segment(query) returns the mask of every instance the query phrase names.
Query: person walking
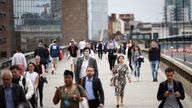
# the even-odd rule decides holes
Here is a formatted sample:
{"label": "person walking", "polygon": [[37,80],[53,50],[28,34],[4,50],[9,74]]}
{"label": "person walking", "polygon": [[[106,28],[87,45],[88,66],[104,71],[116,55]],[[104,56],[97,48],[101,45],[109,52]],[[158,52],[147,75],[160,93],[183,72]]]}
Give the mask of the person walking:
{"label": "person walking", "polygon": [[86,91],[89,107],[90,108],[104,108],[104,92],[102,86],[102,84],[99,78],[95,77],[94,76],[94,67],[92,66],[87,66],[86,73],[87,73],[86,77],[83,78],[83,80],[82,85],[85,90],[85,93]]}
{"label": "person walking", "polygon": [[25,78],[29,78],[32,82],[34,90],[34,94],[33,94],[31,99],[29,99],[29,101],[31,104],[33,108],[37,108],[38,107],[37,100],[38,97],[37,92],[39,81],[39,77],[38,73],[34,71],[34,70],[36,66],[33,62],[29,62],[27,67],[27,71],[25,76],[27,77]]}
{"label": "person walking", "polygon": [[12,83],[12,78],[13,78],[12,74],[10,70],[6,69],[7,70],[3,70],[1,73],[1,79],[3,83],[4,84],[0,85],[0,108],[17,108],[19,104],[23,103],[27,103],[27,101],[25,97],[25,94],[23,89],[20,85]]}
{"label": "person walking", "polygon": [[25,56],[21,51],[21,47],[19,45],[16,50],[16,52],[13,56],[12,59],[12,63],[10,64],[14,65],[18,65],[20,69],[20,73],[22,76],[24,72],[27,67],[27,64]]}
{"label": "person walking", "polygon": [[131,61],[133,49],[135,45],[135,43],[131,40],[129,40],[127,44],[127,50],[128,48],[127,53],[127,57],[129,64],[130,70],[131,68],[131,74],[133,70],[133,69]]}
{"label": "person walking", "polygon": [[99,41],[97,45],[98,53],[98,58],[101,59],[102,59],[103,54],[104,46],[102,41]]}
{"label": "person walking", "polygon": [[174,70],[170,67],[169,67],[165,69],[165,73],[167,78],[167,80],[160,83],[157,95],[157,99],[161,102],[158,108],[183,108],[183,107],[180,101],[181,100],[185,99],[185,94],[183,86],[181,82],[176,80],[174,80]]}
{"label": "person walking", "polygon": [[35,50],[34,53],[34,57],[38,56],[37,55],[41,57],[41,60],[40,60],[43,65],[46,66],[47,62],[47,59],[48,55],[45,48],[44,47],[42,42],[39,42],[38,46]]}
{"label": "person walking", "polygon": [[12,82],[12,83],[17,84],[21,86],[22,86],[22,87],[24,90],[26,99],[28,100],[31,99],[33,94],[34,94],[34,90],[32,82],[30,79],[25,77],[25,73],[22,77],[22,75],[20,75],[19,71],[19,67],[16,65],[12,65],[9,69],[11,72],[13,77]]}
{"label": "person walking", "polygon": [[90,52],[90,48],[89,47],[85,47],[83,53],[84,56],[77,59],[77,61],[75,71],[75,80],[77,84],[82,84],[82,81],[83,79],[86,75],[86,69],[88,65],[92,65],[94,68],[94,73],[95,71],[94,76],[97,77],[98,77],[98,72],[97,63],[95,59],[89,56]]}
{"label": "person walking", "polygon": [[52,74],[54,74],[56,72],[58,59],[59,59],[60,49],[58,44],[57,46],[56,40],[53,40],[53,42],[50,46],[50,53],[52,65]]}
{"label": "person walking", "polygon": [[82,56],[83,52],[83,50],[86,46],[86,42],[83,38],[79,43],[80,53],[80,58]]}
{"label": "person walking", "polygon": [[39,97],[40,101],[38,102],[40,102],[40,106],[43,107],[43,92],[44,82],[45,84],[44,79],[45,69],[43,64],[41,64],[40,60],[41,60],[40,56],[37,55],[35,58],[35,63],[36,67],[35,67],[34,71],[38,73],[39,77],[38,89],[39,93]]}
{"label": "person walking", "polygon": [[152,72],[153,82],[157,82],[158,80],[158,71],[160,60],[160,50],[158,46],[157,42],[153,41],[151,43],[151,49],[150,47],[148,56],[151,67]]}
{"label": "person walking", "polygon": [[119,108],[120,102],[122,106],[123,104],[124,94],[124,90],[126,83],[126,76],[128,79],[130,84],[131,81],[128,69],[128,67],[124,62],[124,57],[125,56],[121,55],[119,57],[118,55],[117,62],[118,62],[115,66],[113,70],[113,74],[115,81],[115,90],[116,100],[117,102],[116,107]]}
{"label": "person walking", "polygon": [[139,46],[135,46],[133,49],[133,51],[131,55],[132,55],[131,60],[133,69],[134,75],[136,79],[136,81],[139,81],[140,73],[141,62],[143,62],[144,58],[143,57],[140,49]]}
{"label": "person walking", "polygon": [[64,72],[64,79],[65,85],[58,87],[56,87],[56,90],[53,98],[53,102],[55,105],[59,103],[60,101],[60,108],[79,108],[79,102],[83,101],[84,98],[85,100],[86,95],[84,90],[81,86],[77,84],[73,84],[73,77],[74,79],[73,75],[74,73],[72,71],[66,70]]}
{"label": "person walking", "polygon": [[74,69],[76,64],[77,58],[77,54],[78,48],[75,44],[75,41],[73,40],[70,41],[70,47],[69,45],[68,50],[70,53],[70,57],[71,71],[75,72],[73,71],[76,69]]}
{"label": "person walking", "polygon": [[117,58],[116,50],[115,49],[113,43],[109,43],[108,48],[108,61],[109,63],[110,69],[112,72],[113,67],[114,69],[115,62]]}

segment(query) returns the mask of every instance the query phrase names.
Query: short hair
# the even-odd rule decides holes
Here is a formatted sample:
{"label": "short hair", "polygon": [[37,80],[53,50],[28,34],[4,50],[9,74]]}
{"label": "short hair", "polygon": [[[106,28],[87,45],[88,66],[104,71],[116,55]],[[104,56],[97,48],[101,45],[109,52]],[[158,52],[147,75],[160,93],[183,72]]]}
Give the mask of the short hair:
{"label": "short hair", "polygon": [[11,67],[8,69],[13,70],[15,69],[18,70],[20,69],[18,65],[14,65],[10,66]]}
{"label": "short hair", "polygon": [[174,69],[170,67],[169,67],[165,69],[165,73],[173,72],[174,74]]}
{"label": "short hair", "polygon": [[9,73],[12,79],[13,77],[11,71],[9,69],[5,69],[1,71],[1,80],[3,78],[4,74],[8,73],[8,75]]}
{"label": "short hair", "polygon": [[64,72],[64,76],[70,75],[72,78],[74,77],[73,72],[69,70],[65,70]]}
{"label": "short hair", "polygon": [[94,69],[93,65],[88,65],[86,69],[89,68],[93,68]]}
{"label": "short hair", "polygon": [[90,48],[86,46],[85,48],[84,46],[83,52],[84,54],[84,51],[88,49],[90,54],[91,52]]}

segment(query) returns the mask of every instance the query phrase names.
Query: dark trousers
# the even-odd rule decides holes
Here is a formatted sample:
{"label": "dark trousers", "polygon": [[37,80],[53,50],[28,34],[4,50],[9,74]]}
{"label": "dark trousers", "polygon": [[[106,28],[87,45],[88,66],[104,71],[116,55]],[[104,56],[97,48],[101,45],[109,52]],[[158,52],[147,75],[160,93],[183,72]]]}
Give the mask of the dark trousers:
{"label": "dark trousers", "polygon": [[44,82],[42,76],[39,81],[38,89],[39,93],[40,104],[42,104],[43,96],[43,92]]}
{"label": "dark trousers", "polygon": [[115,64],[116,58],[111,57],[109,58],[108,59],[108,60],[110,66],[110,70],[112,70]]}
{"label": "dark trousers", "polygon": [[31,98],[30,97],[29,101],[32,106],[32,108],[37,108],[37,100],[35,94],[33,94]]}
{"label": "dark trousers", "polygon": [[93,99],[95,100],[88,100],[89,108],[98,108],[99,106],[99,100],[97,99]]}
{"label": "dark trousers", "polygon": [[103,51],[98,51],[98,56],[101,60],[102,59]]}
{"label": "dark trousers", "polygon": [[81,57],[83,53],[83,49],[80,49],[80,55]]}

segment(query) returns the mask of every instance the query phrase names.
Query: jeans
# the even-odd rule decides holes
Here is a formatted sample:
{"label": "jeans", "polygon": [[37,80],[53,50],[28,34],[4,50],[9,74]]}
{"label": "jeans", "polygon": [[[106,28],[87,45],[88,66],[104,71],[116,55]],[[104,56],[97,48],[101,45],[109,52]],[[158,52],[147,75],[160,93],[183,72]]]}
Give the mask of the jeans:
{"label": "jeans", "polygon": [[139,79],[140,75],[140,65],[138,61],[133,61],[133,65],[132,63],[133,67],[133,71],[136,78],[137,76]]}
{"label": "jeans", "polygon": [[98,51],[98,55],[99,59],[102,59],[103,51]]}
{"label": "jeans", "polygon": [[151,61],[150,64],[151,64],[151,68],[152,72],[153,80],[157,80],[158,74],[159,62],[161,61],[158,60],[154,60],[156,61]]}

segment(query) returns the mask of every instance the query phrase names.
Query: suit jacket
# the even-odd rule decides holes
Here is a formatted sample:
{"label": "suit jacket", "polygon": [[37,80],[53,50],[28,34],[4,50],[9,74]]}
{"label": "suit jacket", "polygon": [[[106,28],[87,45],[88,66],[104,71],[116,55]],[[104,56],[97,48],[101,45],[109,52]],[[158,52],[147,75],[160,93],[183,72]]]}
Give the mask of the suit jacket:
{"label": "suit jacket", "polygon": [[[78,58],[76,65],[75,72],[75,79],[76,83],[80,84],[80,78],[79,78],[82,64],[84,59],[84,57],[80,57],[82,58]],[[94,72],[95,72],[94,76],[97,77],[98,77],[98,72],[97,63],[95,59],[90,57],[89,56],[89,61],[88,65],[92,65],[94,68]]]}
{"label": "suit jacket", "polygon": [[[93,90],[95,98],[99,100],[100,103],[104,104],[104,93],[100,79],[96,77],[93,77],[93,84],[92,82],[93,86]],[[86,85],[86,76],[83,80],[82,86],[86,91],[86,87],[85,89]]]}
{"label": "suit jacket", "polygon": [[[158,108],[163,108],[164,106],[164,102],[165,104],[166,97],[163,96],[163,94],[168,90],[168,86],[167,83],[169,82],[165,81],[163,82],[161,82],[159,86],[158,95],[157,93],[157,98],[160,102],[161,99],[162,102],[160,104]],[[181,97],[177,98],[178,103],[180,107],[181,108],[183,108],[182,103],[181,105],[180,99],[182,99],[182,101],[185,97],[185,95],[182,83],[179,81],[174,80],[173,82],[174,86],[174,92],[178,91],[181,95]]]}
{"label": "suit jacket", "polygon": [[[20,104],[28,101],[26,99],[25,97],[25,94],[23,88],[17,84],[12,84],[12,91],[13,99],[15,107],[16,107]],[[0,98],[1,96],[0,101],[0,108],[6,108],[6,103],[4,90],[4,86],[2,85],[0,85]]]}

